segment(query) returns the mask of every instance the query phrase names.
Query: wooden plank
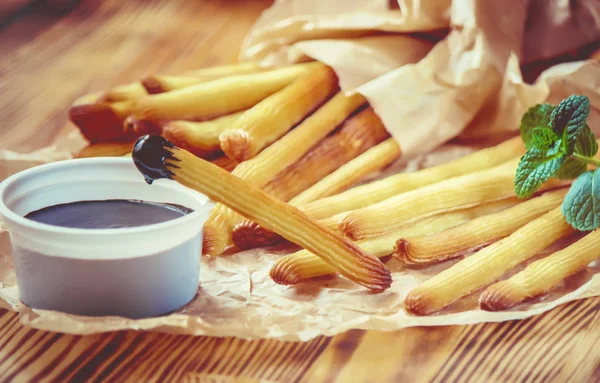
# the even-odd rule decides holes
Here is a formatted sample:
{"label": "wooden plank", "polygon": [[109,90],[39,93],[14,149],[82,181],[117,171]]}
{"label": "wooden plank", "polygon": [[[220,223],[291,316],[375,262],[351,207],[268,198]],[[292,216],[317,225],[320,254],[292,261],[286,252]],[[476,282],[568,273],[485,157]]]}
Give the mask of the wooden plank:
{"label": "wooden plank", "polygon": [[467,326],[428,327],[414,328],[393,332],[353,331],[331,338],[321,337],[309,342],[283,342],[271,340],[246,341],[234,338],[198,337],[137,332],[119,332],[90,336],[63,335],[29,329],[21,326],[15,313],[4,312],[0,314],[0,381],[85,381],[171,381],[217,379],[240,377],[255,381],[286,382],[396,382],[401,381],[422,382],[589,381],[600,363],[600,352],[594,346],[600,338],[600,297],[570,303],[543,315],[525,320]]}

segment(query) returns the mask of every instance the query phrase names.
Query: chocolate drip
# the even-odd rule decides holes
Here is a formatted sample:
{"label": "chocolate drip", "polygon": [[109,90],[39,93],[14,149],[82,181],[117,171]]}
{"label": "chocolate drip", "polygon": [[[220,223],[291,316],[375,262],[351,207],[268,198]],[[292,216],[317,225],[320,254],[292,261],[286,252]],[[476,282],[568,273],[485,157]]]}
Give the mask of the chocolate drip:
{"label": "chocolate drip", "polygon": [[170,148],[175,148],[175,145],[161,136],[155,135],[146,135],[141,137],[135,142],[132,154],[132,157],[135,165],[142,174],[148,184],[152,184],[154,180],[162,178],[171,178],[174,174],[167,168],[172,167],[178,168],[176,165],[166,163],[168,159],[176,161],[180,161],[174,155]]}

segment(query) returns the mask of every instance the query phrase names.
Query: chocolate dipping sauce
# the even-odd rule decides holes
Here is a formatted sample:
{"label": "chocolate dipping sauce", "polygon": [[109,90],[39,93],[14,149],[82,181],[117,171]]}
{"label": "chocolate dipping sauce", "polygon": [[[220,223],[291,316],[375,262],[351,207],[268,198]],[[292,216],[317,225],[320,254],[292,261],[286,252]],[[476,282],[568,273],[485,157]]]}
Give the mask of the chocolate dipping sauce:
{"label": "chocolate dipping sauce", "polygon": [[180,205],[132,200],[125,200],[115,199],[112,200],[81,201],[55,205],[28,213],[25,217],[34,221],[51,225],[71,228],[92,229],[125,228],[142,226],[166,222],[183,216],[194,211]]}

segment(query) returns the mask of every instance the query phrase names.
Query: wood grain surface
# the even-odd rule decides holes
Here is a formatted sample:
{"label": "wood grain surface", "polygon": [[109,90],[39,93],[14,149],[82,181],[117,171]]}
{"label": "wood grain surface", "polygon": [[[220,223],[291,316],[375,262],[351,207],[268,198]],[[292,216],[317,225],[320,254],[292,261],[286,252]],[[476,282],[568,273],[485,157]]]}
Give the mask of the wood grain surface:
{"label": "wood grain surface", "polygon": [[[129,331],[90,336],[71,336],[35,330],[22,326],[16,314],[0,310],[0,382],[91,381],[226,382],[572,382],[600,381],[600,297],[569,303],[543,315],[525,320],[491,324],[408,329],[391,333],[354,331],[331,338],[321,337],[310,342],[248,341],[232,338],[193,337]],[[234,61],[243,37],[259,14],[272,1],[193,0],[113,1],[13,1],[0,11],[0,148],[21,151],[33,150],[49,144],[57,134],[73,128],[66,123],[66,108],[81,94],[131,81],[156,72],[173,72]]]}

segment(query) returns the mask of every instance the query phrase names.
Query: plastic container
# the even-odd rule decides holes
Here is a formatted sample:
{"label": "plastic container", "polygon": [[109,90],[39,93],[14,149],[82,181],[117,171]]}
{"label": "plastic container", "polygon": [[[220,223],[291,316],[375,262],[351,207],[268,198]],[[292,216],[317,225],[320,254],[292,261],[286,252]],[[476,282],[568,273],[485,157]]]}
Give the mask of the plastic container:
{"label": "plastic container", "polygon": [[[163,315],[183,306],[193,299],[198,290],[203,225],[212,206],[207,197],[170,180],[159,180],[148,186],[129,158],[92,158],[63,161],[40,166],[23,171],[8,178],[0,184],[0,214],[9,230],[21,301],[32,308],[53,310],[82,315],[140,318]],[[108,199],[128,199],[179,204],[194,210],[191,214],[162,223],[130,228],[104,229],[74,229],[43,224],[24,218],[29,212],[57,204],[86,200],[103,200]]]}

